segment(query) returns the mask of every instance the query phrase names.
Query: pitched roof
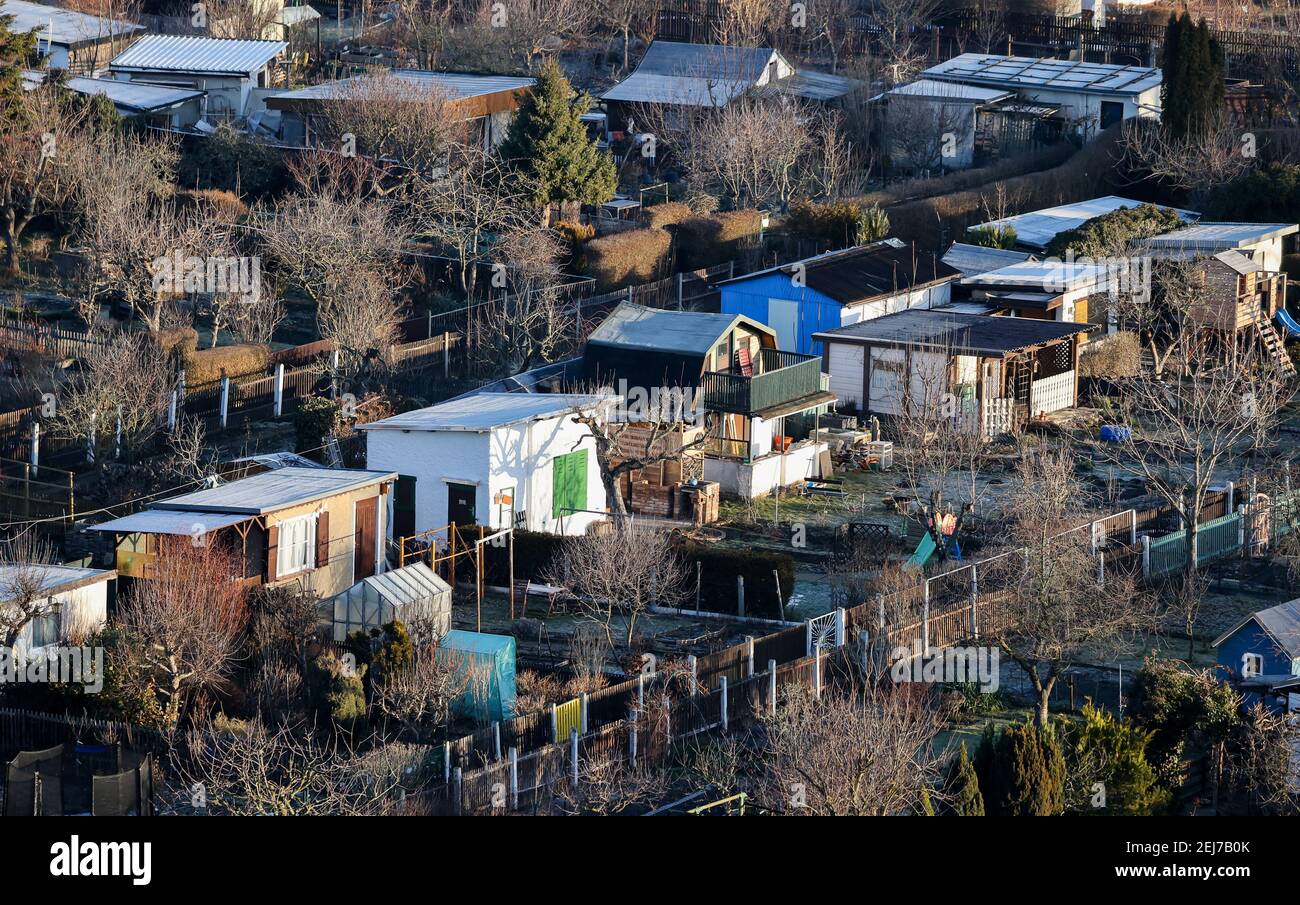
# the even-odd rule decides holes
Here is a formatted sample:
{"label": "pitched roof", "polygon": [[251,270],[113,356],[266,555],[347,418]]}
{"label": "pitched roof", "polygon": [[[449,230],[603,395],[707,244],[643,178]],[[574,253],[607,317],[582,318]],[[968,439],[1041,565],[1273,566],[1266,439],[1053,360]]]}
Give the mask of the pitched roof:
{"label": "pitched roof", "polygon": [[344,469],[286,467],[257,474],[215,487],[152,503],[154,509],[241,514],[263,514],[324,499],[397,478],[397,473]]}
{"label": "pitched roof", "polygon": [[14,33],[26,33],[35,30],[42,42],[49,42],[52,27],[54,45],[69,46],[95,42],[141,30],[142,26],[131,23],[83,13],[72,10],[29,2],[25,0],[0,0],[0,15],[9,15],[15,17],[10,27]]}
{"label": "pitched roof", "polygon": [[965,53],[923,71],[920,76],[926,78],[1013,89],[1045,89],[1107,95],[1136,95],[1162,84],[1162,70],[1149,67],[1130,66],[973,53]]}
{"label": "pitched roof", "polygon": [[109,68],[116,71],[163,71],[222,75],[245,74],[259,70],[287,49],[287,43],[280,41],[245,40],[171,35],[148,35],[139,39],[110,63]]}
{"label": "pitched roof", "polygon": [[1092,287],[1106,280],[1109,273],[1106,265],[1051,260],[1041,261],[1028,260],[1023,262],[968,276],[961,279],[962,285],[977,286],[1002,287],[1042,292],[1061,292]]}
{"label": "pitched roof", "polygon": [[1263,265],[1235,250],[1228,250],[1213,255],[1214,259],[1220,261],[1237,273],[1243,275],[1265,270]]}
{"label": "pitched roof", "polygon": [[633,73],[603,94],[603,100],[700,106],[723,106],[735,97],[765,81],[768,66],[774,60],[791,72],[792,68],[775,49],[710,45],[654,40]]}
{"label": "pitched roof", "polygon": [[589,410],[607,402],[616,402],[619,397],[614,395],[546,393],[477,393],[358,426],[358,430],[449,431],[483,432],[520,422],[549,419],[579,410]]}
{"label": "pitched roof", "polygon": [[1213,642],[1215,648],[1236,633],[1249,622],[1254,621],[1272,638],[1287,655],[1293,658],[1300,656],[1300,599],[1295,599],[1253,613],[1242,619]]}
{"label": "pitched roof", "polygon": [[1030,260],[1032,256],[1027,252],[1005,249],[1000,249],[955,242],[942,257],[943,262],[958,271],[964,276],[972,276]]}
{"label": "pitched roof", "polygon": [[140,533],[179,536],[198,536],[249,520],[254,515],[246,513],[216,513],[192,510],[148,509],[121,518],[89,526],[88,530],[128,534]]}
{"label": "pitched roof", "polygon": [[589,335],[588,344],[700,356],[708,353],[724,333],[740,322],[760,332],[775,335],[771,328],[740,314],[673,311],[650,308],[624,301]]}
{"label": "pitched roof", "polygon": [[[412,85],[429,88],[439,92],[450,100],[454,100],[526,89],[536,85],[536,79],[530,78],[412,69],[393,69],[388,74]],[[269,95],[267,100],[290,101],[327,100],[339,96],[341,88],[362,78],[355,76]]]}
{"label": "pitched roof", "polygon": [[955,354],[997,356],[1057,341],[1096,329],[1094,325],[1011,317],[956,313],[943,309],[909,309],[873,319],[814,334],[813,340],[848,342],[865,345],[896,346]]}
{"label": "pitched roof", "polygon": [[891,296],[910,289],[960,277],[960,272],[932,255],[915,252],[915,245],[906,245],[895,238],[827,253],[725,281],[718,285],[739,283],[774,272],[781,272],[791,276],[802,274],[805,285],[844,305],[858,304],[876,298]]}
{"label": "pitched roof", "polygon": [[[119,111],[128,115],[166,109],[204,95],[203,90],[149,84],[143,82],[103,78],[69,77],[66,81],[67,88],[84,96],[106,95]],[[29,90],[36,87],[44,81],[46,73],[42,71],[23,71],[24,88]]]}

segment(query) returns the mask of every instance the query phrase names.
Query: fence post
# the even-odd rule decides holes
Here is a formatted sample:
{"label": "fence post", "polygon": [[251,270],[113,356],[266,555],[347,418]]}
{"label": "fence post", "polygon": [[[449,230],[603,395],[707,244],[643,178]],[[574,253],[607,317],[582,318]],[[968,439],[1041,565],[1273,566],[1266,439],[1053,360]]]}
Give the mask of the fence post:
{"label": "fence post", "polygon": [[842,647],[846,642],[846,610],[842,607],[837,607],[836,612],[835,628],[836,634],[836,647]]}
{"label": "fence post", "polygon": [[40,446],[40,437],[41,431],[39,422],[32,422],[32,428],[31,439],[30,460],[33,476],[39,476]]}
{"label": "fence post", "polygon": [[810,656],[813,651],[812,630],[811,619],[805,621],[805,657]]}
{"label": "fence post", "polygon": [[558,729],[558,716],[556,704],[551,704],[551,711],[552,735],[553,743],[559,744]]}
{"label": "fence post", "polygon": [[727,678],[725,675],[720,678],[720,705],[722,729],[725,733],[728,729],[728,689]]}
{"label": "fence post", "polygon": [[929,606],[930,602],[929,585],[929,581],[927,578],[923,585],[922,631],[922,648],[924,655],[928,656],[930,647],[929,640]]}
{"label": "fence post", "polygon": [[1142,538],[1142,571],[1144,577],[1149,577],[1151,568],[1150,561],[1150,536],[1145,534]]}
{"label": "fence post", "polygon": [[638,740],[637,735],[637,710],[634,708],[629,710],[629,720],[628,751],[629,763],[634,765],[636,761]]}
{"label": "fence post", "polygon": [[777,661],[774,659],[769,659],[768,664],[769,686],[769,712],[774,715],[776,711],[777,685]]}
{"label": "fence post", "polygon": [[695,655],[689,655],[687,659],[690,670],[691,678],[691,687],[690,694],[692,697],[696,695],[696,688],[698,679],[697,672],[697,659]]}
{"label": "fence post", "polygon": [[229,377],[223,373],[221,378],[220,391],[220,426],[223,430],[227,427],[229,398],[230,382]]}
{"label": "fence post", "polygon": [[510,805],[512,810],[518,810],[518,752],[517,747],[512,746],[508,748],[509,771]]}
{"label": "fence post", "polygon": [[450,763],[450,742],[443,742],[444,776],[444,782],[445,784],[450,782],[450,772],[451,768]]}
{"label": "fence post", "polygon": [[453,814],[459,817],[462,813],[463,808],[462,795],[463,790],[462,779],[462,768],[458,766],[453,770]]}
{"label": "fence post", "polygon": [[283,411],[283,385],[284,381],[285,367],[283,363],[277,363],[275,370],[274,385],[274,417],[278,418],[282,417]]}
{"label": "fence post", "polygon": [[1130,544],[1137,544],[1137,509],[1130,509]]}
{"label": "fence post", "polygon": [[979,583],[976,565],[973,563],[970,568],[971,572],[970,591],[971,610],[970,623],[970,627],[973,639],[978,641],[979,635],[977,611],[979,594]]}
{"label": "fence post", "polygon": [[582,692],[580,700],[580,725],[582,733],[585,734],[589,731],[588,718],[588,693]]}
{"label": "fence post", "polygon": [[751,677],[755,674],[754,663],[754,646],[755,640],[753,636],[746,636],[747,650],[746,654],[747,658],[747,676]]}
{"label": "fence post", "polygon": [[500,725],[499,721],[493,721],[493,728],[494,754],[494,761],[500,762],[501,757],[501,742]]}
{"label": "fence post", "polygon": [[443,338],[443,354],[444,378],[449,377],[449,331],[444,331]]}
{"label": "fence post", "polygon": [[1099,587],[1105,587],[1105,576],[1104,551],[1098,551],[1097,556],[1097,582]]}
{"label": "fence post", "polygon": [[178,396],[178,391],[173,387],[169,400],[167,418],[167,427],[169,431],[175,431],[177,420]]}
{"label": "fence post", "polygon": [[1248,500],[1237,523],[1237,542],[1242,558],[1250,558],[1251,552],[1246,541],[1247,535],[1246,527],[1247,522],[1251,515],[1251,502]]}
{"label": "fence post", "polygon": [[821,670],[820,665],[821,659],[820,652],[815,652],[813,656],[812,673],[814,697],[819,701],[821,692]]}
{"label": "fence post", "polygon": [[1234,482],[1230,480],[1226,484],[1225,515],[1233,513],[1234,508]]}
{"label": "fence post", "polygon": [[1095,555],[1098,550],[1098,521],[1093,520],[1090,525],[1090,540],[1091,552]]}
{"label": "fence post", "polygon": [[570,729],[570,736],[571,778],[574,792],[576,793],[579,780],[579,735],[577,729]]}
{"label": "fence post", "polygon": [[676,293],[677,307],[679,311],[683,309],[683,273],[679,271],[676,275]]}
{"label": "fence post", "polygon": [[637,683],[637,697],[638,701],[637,706],[638,710],[644,709],[644,685],[645,673],[639,673]]}
{"label": "fence post", "polygon": [[745,614],[744,583],[744,575],[737,575],[737,595],[738,615],[743,618]]}

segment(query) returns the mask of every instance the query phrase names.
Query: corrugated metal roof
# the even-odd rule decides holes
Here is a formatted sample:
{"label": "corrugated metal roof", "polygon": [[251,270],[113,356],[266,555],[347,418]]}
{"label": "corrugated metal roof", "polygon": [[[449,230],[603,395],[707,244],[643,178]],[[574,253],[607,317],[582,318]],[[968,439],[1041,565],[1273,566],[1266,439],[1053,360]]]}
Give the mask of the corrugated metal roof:
{"label": "corrugated metal roof", "polygon": [[602,95],[603,100],[697,106],[722,106],[749,89],[757,87],[772,60],[786,61],[773,49],[696,44],[655,40],[650,46],[634,72]]}
{"label": "corrugated metal roof", "polygon": [[50,41],[50,27],[53,27],[53,44],[67,46],[88,42],[95,42],[141,30],[141,26],[127,22],[19,0],[0,0],[0,14],[14,16],[10,29],[15,33],[25,33],[36,30],[41,41]]}
{"label": "corrugated metal roof", "polygon": [[1148,239],[1143,243],[1152,246],[1182,248],[1197,250],[1222,250],[1245,247],[1265,241],[1293,234],[1300,230],[1298,224],[1272,223],[1201,222]]}
{"label": "corrugated metal roof", "polygon": [[[149,112],[167,108],[204,95],[202,90],[181,88],[115,79],[76,77],[69,77],[65,83],[69,89],[86,96],[102,94],[108,97],[120,111],[127,114]],[[44,82],[46,72],[28,70],[23,73],[24,90],[30,90]]]}
{"label": "corrugated metal roof", "polygon": [[194,492],[155,503],[152,508],[159,509],[254,514],[262,514],[323,499],[398,477],[396,473],[341,469],[286,467],[240,479],[218,487]]}
{"label": "corrugated metal roof", "polygon": [[287,43],[279,41],[247,40],[168,35],[147,35],[138,40],[109,64],[111,70],[183,72],[205,74],[246,74],[258,71],[286,49]]}
{"label": "corrugated metal roof", "polygon": [[[1125,208],[1136,208],[1145,202],[1114,196],[1104,196],[1085,201],[1048,208],[991,221],[968,227],[968,231],[984,228],[1003,228],[1009,226],[1015,230],[1018,244],[1033,248],[1044,249],[1058,233],[1077,228],[1088,220]],[[1176,213],[1185,221],[1193,221],[1200,217],[1197,212],[1171,208]]]}
{"label": "corrugated metal roof", "polygon": [[971,276],[1030,260],[1032,256],[1027,252],[1005,249],[1000,249],[955,242],[942,257],[943,262],[959,271],[965,276]]}
{"label": "corrugated metal roof", "polygon": [[895,346],[924,350],[935,350],[953,354],[979,354],[1000,356],[1010,352],[1060,340],[1096,329],[1094,325],[1033,319],[955,313],[945,309],[909,309],[881,317],[814,334],[813,340],[838,341]]}
{"label": "corrugated metal roof", "polygon": [[589,336],[587,341],[593,344],[690,355],[705,355],[737,321],[742,321],[762,332],[772,333],[772,329],[738,314],[677,311],[650,308],[623,301]]}
{"label": "corrugated metal roof", "polygon": [[102,570],[54,564],[25,563],[0,565],[0,603],[15,596],[17,585],[29,586],[33,583],[38,583],[41,593],[52,594],[112,578],[116,575],[115,570]]}
{"label": "corrugated metal roof", "polygon": [[960,275],[958,271],[930,254],[917,251],[914,246],[892,238],[869,244],[825,253],[799,261],[725,281],[719,285],[737,284],[778,271],[792,276],[801,270],[807,286],[842,304],[857,304],[874,298],[887,297],[909,289],[951,279]]}
{"label": "corrugated metal roof", "polygon": [[966,102],[976,104],[995,102],[1013,96],[1012,92],[998,89],[931,79],[919,79],[913,82],[895,87],[873,99],[895,96],[913,97],[958,102]]}
{"label": "corrugated metal roof", "polygon": [[1089,287],[1105,279],[1108,272],[1105,265],[1058,261],[1026,261],[997,269],[965,277],[960,281],[964,285],[1013,287],[1026,288],[1043,292],[1072,290]]}
{"label": "corrugated metal roof", "polygon": [[1234,249],[1216,253],[1213,257],[1226,265],[1236,272],[1243,275],[1265,270],[1263,265],[1249,258]]}
{"label": "corrugated metal roof", "polygon": [[[442,93],[454,100],[526,89],[536,85],[536,79],[514,77],[408,69],[392,69],[391,75],[413,85],[424,86]],[[329,82],[274,94],[269,97],[281,100],[325,100],[338,96],[340,88],[365,77],[358,76]]]}
{"label": "corrugated metal roof", "polygon": [[251,519],[251,514],[227,514],[198,511],[148,509],[122,518],[90,526],[88,530],[117,533],[137,533],[192,536],[217,530]]}
{"label": "corrugated metal roof", "polygon": [[1010,89],[1046,89],[1108,95],[1136,95],[1162,84],[1162,72],[1155,68],[971,53],[965,53],[923,71],[920,77]]}
{"label": "corrugated metal roof", "polygon": [[456,431],[480,432],[520,422],[551,418],[576,410],[589,410],[603,403],[618,401],[619,397],[612,395],[576,394],[480,393],[357,426],[359,430]]}

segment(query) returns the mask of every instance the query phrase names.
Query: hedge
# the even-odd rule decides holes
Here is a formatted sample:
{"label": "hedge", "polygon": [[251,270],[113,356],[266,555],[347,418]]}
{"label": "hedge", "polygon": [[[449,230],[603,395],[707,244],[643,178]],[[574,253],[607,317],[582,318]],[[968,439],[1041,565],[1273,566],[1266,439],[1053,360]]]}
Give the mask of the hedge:
{"label": "hedge", "polygon": [[679,224],[694,216],[694,212],[689,204],[679,201],[659,204],[645,209],[645,219],[650,228],[659,229]]}
{"label": "hedge", "polygon": [[219,380],[223,373],[233,378],[253,374],[260,374],[267,369],[270,353],[268,346],[251,344],[224,346],[185,353],[186,382],[190,387]]}
{"label": "hedge", "polygon": [[710,267],[737,258],[743,243],[758,236],[761,230],[761,214],[756,210],[742,210],[692,217],[680,223],[677,228],[678,269],[683,270],[692,270]]}
{"label": "hedge", "polygon": [[667,231],[660,229],[638,229],[597,238],[584,244],[585,272],[595,279],[602,291],[613,290],[625,285],[648,282],[656,279],[671,250],[672,238]]}

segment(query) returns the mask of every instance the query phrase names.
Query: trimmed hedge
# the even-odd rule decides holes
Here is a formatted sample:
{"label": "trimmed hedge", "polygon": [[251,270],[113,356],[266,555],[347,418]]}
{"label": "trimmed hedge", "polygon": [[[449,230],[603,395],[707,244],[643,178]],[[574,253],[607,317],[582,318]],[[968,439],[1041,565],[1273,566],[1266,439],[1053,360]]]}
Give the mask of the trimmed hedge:
{"label": "trimmed hedge", "polygon": [[705,268],[737,258],[741,245],[747,240],[757,237],[761,230],[761,213],[756,210],[740,210],[692,217],[678,224],[678,267],[682,270],[692,270]]}
{"label": "trimmed hedge", "polygon": [[266,345],[245,344],[218,347],[199,351],[187,351],[185,357],[186,383],[192,386],[219,380],[223,372],[231,378],[264,372],[268,366],[270,351]]}
{"label": "trimmed hedge", "polygon": [[645,219],[649,227],[653,229],[660,229],[679,224],[693,217],[695,213],[688,203],[678,201],[659,204],[645,209]]}
{"label": "trimmed hedge", "polygon": [[672,238],[664,229],[638,229],[597,238],[584,244],[585,272],[596,280],[602,291],[609,291],[629,284],[649,282],[657,278],[671,250]]}

